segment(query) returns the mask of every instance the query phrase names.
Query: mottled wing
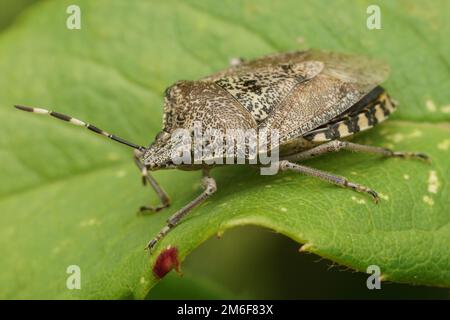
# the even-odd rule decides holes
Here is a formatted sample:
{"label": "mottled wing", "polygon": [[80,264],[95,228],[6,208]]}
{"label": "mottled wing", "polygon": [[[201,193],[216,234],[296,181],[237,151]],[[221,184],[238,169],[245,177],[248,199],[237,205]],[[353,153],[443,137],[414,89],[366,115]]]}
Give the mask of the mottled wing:
{"label": "mottled wing", "polygon": [[228,69],[224,71],[208,77],[203,80],[214,83],[225,91],[241,104],[252,116],[258,124],[265,119],[266,119],[275,107],[281,104],[286,97],[300,84],[314,77],[322,71],[324,65],[318,61],[303,61],[298,63],[292,62],[280,62],[272,64],[256,64],[248,63],[238,67]]}
{"label": "mottled wing", "polygon": [[299,63],[307,61],[321,61],[324,65],[323,70],[313,78],[298,85],[284,98],[260,124],[259,127],[271,130],[276,128],[279,132],[281,144],[300,137],[304,134],[326,123],[346,110],[356,103],[387,77],[389,70],[384,63],[364,57],[316,51],[303,52],[274,55],[254,61],[256,65],[263,63],[272,64],[278,61],[285,63]]}

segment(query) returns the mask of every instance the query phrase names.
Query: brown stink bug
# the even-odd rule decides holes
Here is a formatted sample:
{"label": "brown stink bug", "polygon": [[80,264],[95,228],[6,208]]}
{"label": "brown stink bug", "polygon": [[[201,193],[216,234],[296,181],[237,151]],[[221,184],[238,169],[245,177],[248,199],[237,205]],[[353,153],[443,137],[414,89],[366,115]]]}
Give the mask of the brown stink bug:
{"label": "brown stink bug", "polygon": [[[171,138],[178,129],[185,129],[192,133],[194,125],[199,122],[206,129],[215,128],[221,131],[249,129],[268,132],[277,131],[279,154],[278,168],[283,171],[290,170],[318,178],[327,182],[368,194],[378,202],[379,196],[374,190],[350,181],[343,177],[296,163],[325,153],[336,152],[342,149],[376,154],[384,156],[428,158],[425,154],[412,152],[397,152],[389,149],[352,143],[342,139],[368,129],[383,121],[395,110],[397,105],[380,85],[388,75],[388,67],[380,62],[362,57],[309,50],[309,51],[274,54],[251,61],[238,63],[222,71],[196,81],[179,81],[167,89],[165,94],[163,127],[148,148],[132,143],[75,118],[44,109],[19,106],[15,107],[25,111],[49,115],[86,128],[135,149],[134,160],[142,174],[144,184],[149,183],[159,196],[161,203],[154,207],[141,207],[141,211],[158,211],[170,205],[170,199],[148,171],[164,169],[202,170],[204,191],[196,198],[172,215],[159,233],[146,245],[150,249],[179,222],[182,217],[217,191],[215,181],[209,174],[209,170],[218,164],[209,164],[204,157],[193,163],[174,163],[172,152],[177,141]],[[259,161],[253,164],[261,166]]]}

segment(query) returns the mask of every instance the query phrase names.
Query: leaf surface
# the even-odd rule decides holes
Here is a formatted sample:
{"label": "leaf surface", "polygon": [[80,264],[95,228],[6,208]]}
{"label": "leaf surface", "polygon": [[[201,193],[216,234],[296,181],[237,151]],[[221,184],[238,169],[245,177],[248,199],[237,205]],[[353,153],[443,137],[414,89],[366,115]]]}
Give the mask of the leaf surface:
{"label": "leaf surface", "polygon": [[[0,281],[2,298],[144,298],[158,280],[152,275],[152,267],[159,252],[169,245],[177,247],[181,261],[206,239],[229,228],[251,224],[270,228],[306,245],[303,249],[361,271],[373,264],[380,266],[384,280],[450,287],[449,132],[449,23],[445,13],[449,11],[449,1],[436,1],[432,4],[419,1],[377,2],[382,11],[382,30],[367,30],[366,23],[368,1],[349,4],[344,1],[220,1],[95,1],[79,0],[82,13],[82,30],[68,30],[65,26],[69,1],[47,1],[36,5],[0,36],[0,151],[0,247],[2,252]],[[308,161],[308,165],[344,176],[381,192],[383,199],[377,206],[368,197],[293,173],[283,173],[276,176],[260,176],[258,170],[240,166],[213,170],[219,190],[212,198],[194,211],[159,244],[153,256],[143,251],[144,246],[163,226],[167,217],[201,192],[199,172],[163,171],[154,174],[174,200],[169,209],[151,216],[137,217],[135,213],[140,205],[158,202],[150,188],[143,188],[129,150],[75,127],[46,118],[18,112],[11,107],[15,104],[46,106],[82,119],[140,144],[148,144],[161,127],[163,90],[178,79],[196,79],[225,67],[231,57],[253,58],[269,53],[308,47],[364,54],[383,59],[391,65],[392,73],[385,86],[401,104],[391,120],[357,137],[355,142],[430,153],[432,164],[343,152]],[[67,290],[67,270],[71,264],[81,268],[82,290]]]}

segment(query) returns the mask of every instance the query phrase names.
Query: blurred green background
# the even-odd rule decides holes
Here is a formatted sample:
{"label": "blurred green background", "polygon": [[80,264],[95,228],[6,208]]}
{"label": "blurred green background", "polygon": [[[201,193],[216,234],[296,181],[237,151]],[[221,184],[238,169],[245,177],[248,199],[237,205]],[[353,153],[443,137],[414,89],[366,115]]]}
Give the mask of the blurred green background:
{"label": "blurred green background", "polygon": [[[439,298],[446,299],[450,297],[448,289],[423,287],[389,283],[382,283],[382,290],[367,290],[366,281],[368,275],[347,270],[313,254],[298,254],[299,245],[288,238],[265,229],[254,227],[241,227],[229,231],[220,239],[213,238],[208,240],[184,260],[182,267],[183,276],[172,273],[165,278],[149,293],[148,298],[156,299],[173,298],[259,298],[266,299],[329,298],[367,298],[371,299],[386,298]],[[12,24],[20,15],[22,11],[33,5],[37,1],[27,0],[1,0],[0,5],[0,32]]]}
{"label": "blurred green background", "polygon": [[8,27],[20,13],[28,7],[38,1],[36,0],[2,0],[0,3],[0,31]]}

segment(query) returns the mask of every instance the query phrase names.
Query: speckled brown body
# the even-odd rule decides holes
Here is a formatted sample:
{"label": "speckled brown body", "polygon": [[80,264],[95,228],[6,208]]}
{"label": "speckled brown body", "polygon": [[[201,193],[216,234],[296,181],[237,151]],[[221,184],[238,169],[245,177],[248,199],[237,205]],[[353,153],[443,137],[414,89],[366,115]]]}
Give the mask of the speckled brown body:
{"label": "speckled brown body", "polygon": [[[342,139],[370,128],[385,120],[395,109],[396,105],[379,85],[388,76],[388,67],[384,64],[364,57],[312,51],[275,54],[239,64],[196,81],[179,81],[165,91],[163,127],[148,148],[126,140],[79,119],[46,109],[16,105],[17,109],[38,114],[45,114],[87,129],[93,132],[134,149],[134,161],[141,173],[143,183],[152,186],[161,202],[155,206],[141,206],[140,212],[156,212],[170,206],[170,199],[163,189],[151,175],[149,171],[173,168],[187,170],[202,169],[202,180],[203,192],[168,218],[167,223],[145,247],[151,249],[188,213],[215,193],[218,189],[215,180],[209,173],[209,169],[217,164],[207,161],[217,159],[217,155],[209,156],[202,152],[198,163],[176,163],[173,156],[179,141],[177,134],[180,130],[187,134],[187,152],[189,156],[197,150],[191,138],[196,136],[196,125],[200,124],[203,130],[219,130],[202,141],[201,148],[218,144],[229,131],[236,130],[265,133],[270,137],[272,143],[259,145],[262,136],[258,135],[258,161],[252,163],[251,153],[245,153],[243,159],[255,165],[260,165],[262,175],[267,165],[259,156],[264,152],[262,146],[281,147],[269,150],[278,157],[270,165],[277,168],[269,174],[275,174],[280,170],[301,173],[341,187],[368,194],[377,202],[379,197],[376,191],[337,175],[299,164],[303,160],[341,150],[370,153],[388,157],[429,159],[424,153],[395,151],[386,148],[351,143]],[[154,271],[157,276],[162,276],[171,268],[178,265],[176,246],[164,251],[156,263]],[[278,133],[278,143],[273,144],[273,133]],[[228,154],[219,152],[220,159]]]}
{"label": "speckled brown body", "polygon": [[[225,132],[229,129],[236,129],[275,130],[279,132],[281,157],[313,147],[320,142],[304,138],[312,131],[341,116],[347,116],[346,112],[381,83],[389,75],[387,66],[377,61],[357,56],[315,51],[304,51],[271,55],[234,66],[196,81],[179,81],[167,89],[165,97],[163,128],[155,141],[144,154],[144,163],[153,168],[171,168],[170,151],[173,147],[169,138],[174,131],[180,128],[191,129],[195,121],[201,122],[204,128],[214,128]],[[372,126],[360,127],[354,126],[346,130],[352,134],[366,129]],[[204,166],[183,165],[177,168],[184,169],[199,169]],[[382,121],[388,116],[387,112],[372,125]],[[389,105],[394,109],[394,104],[389,101]]]}

